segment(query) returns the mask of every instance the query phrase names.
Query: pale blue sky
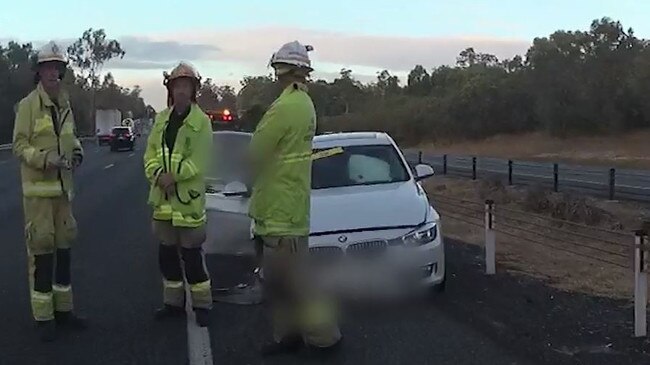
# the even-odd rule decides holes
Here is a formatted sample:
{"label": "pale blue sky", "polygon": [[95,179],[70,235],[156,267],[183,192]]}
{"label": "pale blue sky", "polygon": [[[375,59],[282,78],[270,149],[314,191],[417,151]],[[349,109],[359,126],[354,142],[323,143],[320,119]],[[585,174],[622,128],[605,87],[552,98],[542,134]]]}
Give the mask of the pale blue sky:
{"label": "pale blue sky", "polygon": [[[118,0],[97,2],[85,0],[57,0],[54,12],[40,11],[33,1],[12,1],[9,11],[0,12],[0,33],[1,37],[42,38],[55,34],[61,37],[75,36],[83,29],[89,27],[102,27],[115,36],[128,35],[146,32],[203,27],[217,28],[243,28],[262,25],[289,25],[303,28],[336,30],[350,32],[389,35],[431,36],[469,34],[530,37],[546,34],[556,29],[584,27],[593,19],[606,15],[622,21],[628,26],[632,26],[640,33],[649,33],[650,27],[647,17],[650,13],[650,2],[639,0],[575,0],[571,1],[549,0],[458,0],[452,1],[430,0],[330,0],[326,1],[264,0],[217,1],[213,0],[177,1],[134,1]],[[29,14],[29,21],[23,17],[16,14]]]}
{"label": "pale blue sky", "polygon": [[524,52],[534,36],[544,36],[558,29],[586,29],[593,19],[605,16],[622,21],[625,27],[633,27],[639,36],[650,38],[650,0],[578,0],[570,1],[548,0],[460,0],[450,1],[428,0],[351,0],[307,1],[285,0],[244,0],[227,2],[214,0],[182,1],[132,1],[118,0],[97,2],[85,0],[58,0],[50,11],[29,1],[13,1],[0,15],[0,40],[41,41],[51,39],[66,40],[78,37],[83,30],[90,27],[106,29],[109,36],[122,40],[128,55],[124,61],[107,65],[121,83],[143,85],[145,97],[157,107],[162,103],[161,71],[181,59],[193,62],[205,77],[211,77],[222,83],[236,84],[243,75],[267,72],[265,67],[271,52],[285,42],[296,39],[315,45],[314,60],[321,77],[330,78],[342,67],[350,67],[363,79],[370,79],[378,69],[388,68],[403,76],[417,62],[428,68],[453,61],[458,51],[469,46],[504,57]]}

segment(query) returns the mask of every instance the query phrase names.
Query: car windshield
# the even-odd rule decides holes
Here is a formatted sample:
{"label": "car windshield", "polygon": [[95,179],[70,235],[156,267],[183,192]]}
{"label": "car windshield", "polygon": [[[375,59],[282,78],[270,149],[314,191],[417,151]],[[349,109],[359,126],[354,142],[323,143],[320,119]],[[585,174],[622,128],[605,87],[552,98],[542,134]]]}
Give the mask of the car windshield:
{"label": "car windshield", "polygon": [[118,135],[129,134],[129,129],[127,128],[113,128],[112,133]]}
{"label": "car windshield", "polygon": [[[312,167],[312,189],[320,189],[360,185],[381,184],[408,181],[410,177],[395,148],[391,145],[362,145],[354,146],[320,149],[314,149],[313,153],[315,154]],[[224,182],[241,181],[247,174],[247,151],[251,138],[250,134],[224,133],[215,133],[213,138],[214,144],[214,150],[212,170],[207,174],[210,180],[215,179]]]}
{"label": "car windshield", "polygon": [[313,151],[315,155],[312,168],[312,189],[320,189],[360,185],[384,184],[389,183],[408,181],[409,175],[396,150],[392,145],[363,145],[357,146],[342,147],[325,149],[317,149]]}

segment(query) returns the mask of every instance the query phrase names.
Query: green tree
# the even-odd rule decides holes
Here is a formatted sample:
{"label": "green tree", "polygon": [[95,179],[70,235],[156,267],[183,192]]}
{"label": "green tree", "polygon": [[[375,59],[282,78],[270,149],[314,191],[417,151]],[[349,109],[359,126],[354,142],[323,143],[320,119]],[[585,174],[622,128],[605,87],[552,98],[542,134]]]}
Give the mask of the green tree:
{"label": "green tree", "polygon": [[201,85],[197,93],[197,102],[202,109],[206,111],[211,110],[216,110],[219,106],[219,98],[218,89],[216,85],[214,85],[211,78],[206,78]]}
{"label": "green tree", "polygon": [[92,125],[91,131],[95,129],[94,112],[96,108],[96,97],[95,92],[100,86],[100,75],[103,67],[106,62],[116,57],[123,58],[125,53],[118,41],[113,39],[107,39],[104,29],[97,29],[89,28],[83,32],[82,36],[69,46],[67,50],[71,63],[78,71],[78,81],[83,89],[89,89],[92,91],[91,116],[91,120],[85,123]]}
{"label": "green tree", "polygon": [[406,93],[410,95],[421,96],[428,95],[431,91],[431,78],[429,74],[426,70],[422,65],[417,65],[409,74],[406,89]]}

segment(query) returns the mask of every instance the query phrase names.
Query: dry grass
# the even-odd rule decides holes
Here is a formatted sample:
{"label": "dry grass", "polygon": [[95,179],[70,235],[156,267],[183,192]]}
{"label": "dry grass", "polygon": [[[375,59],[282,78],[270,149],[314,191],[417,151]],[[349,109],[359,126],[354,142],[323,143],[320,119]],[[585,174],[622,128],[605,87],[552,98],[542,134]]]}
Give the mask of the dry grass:
{"label": "dry grass", "polygon": [[480,141],[469,141],[445,145],[440,143],[423,145],[419,146],[422,150],[430,152],[507,158],[517,160],[528,160],[577,163],[589,165],[604,165],[612,167],[650,168],[650,130],[644,130],[622,135],[599,137],[581,137],[564,139],[554,138],[542,133],[533,133],[518,135],[502,135],[493,137]]}
{"label": "dry grass", "polygon": [[641,227],[650,214],[648,210],[630,203],[615,203],[564,194],[549,193],[523,188],[505,187],[498,182],[470,181],[445,177],[435,177],[426,184],[426,189],[443,218],[445,235],[471,244],[483,245],[484,200],[489,199],[495,200],[497,236],[497,268],[534,276],[548,281],[551,285],[566,290],[619,298],[630,298],[632,291],[632,245],[634,241],[632,231]]}

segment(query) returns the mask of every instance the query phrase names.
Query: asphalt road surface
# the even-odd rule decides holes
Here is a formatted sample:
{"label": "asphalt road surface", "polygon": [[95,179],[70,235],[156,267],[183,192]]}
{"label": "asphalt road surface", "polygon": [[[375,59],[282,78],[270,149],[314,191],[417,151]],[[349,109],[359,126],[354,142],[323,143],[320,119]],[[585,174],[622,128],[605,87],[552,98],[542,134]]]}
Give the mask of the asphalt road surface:
{"label": "asphalt road surface", "polygon": [[[559,191],[577,190],[596,196],[608,197],[610,186],[610,168],[596,167],[560,163],[558,167],[558,183]],[[615,169],[615,199],[624,199],[649,202],[650,198],[650,171],[644,170],[622,169]],[[552,163],[545,163],[526,161],[513,161],[513,184],[540,185],[552,189],[554,185],[554,167]],[[477,178],[497,177],[506,183],[508,178],[508,160],[504,159],[484,157],[477,157]],[[472,178],[473,170],[472,157],[448,155],[447,160],[447,174]],[[438,174],[443,174],[443,156],[434,154],[423,154],[422,161],[432,165]],[[405,153],[408,160],[414,162],[418,160],[418,151],[410,150]]]}
{"label": "asphalt road surface", "polygon": [[[17,163],[7,153],[0,153],[0,230],[2,234],[0,260],[0,365],[112,364],[290,364],[514,364],[609,363],[626,364],[647,363],[647,358],[634,362],[618,355],[575,351],[569,355],[557,350],[561,345],[584,350],[585,341],[596,348],[603,341],[611,344],[615,340],[584,340],[576,335],[569,304],[576,300],[545,290],[537,284],[529,284],[522,289],[521,282],[503,275],[486,279],[481,273],[479,251],[462,244],[449,242],[449,286],[444,294],[397,307],[379,308],[364,307],[351,309],[343,319],[342,329],[345,339],[339,351],[323,359],[304,351],[297,354],[263,361],[258,354],[258,348],[270,335],[263,306],[241,306],[215,303],[210,330],[201,330],[184,319],[160,323],[153,321],[152,314],[161,301],[161,281],[157,265],[157,243],[150,235],[150,211],[146,204],[147,187],[142,170],[142,146],[141,142],[135,152],[110,153],[107,147],[86,146],[86,161],[76,174],[77,194],[74,207],[80,231],[73,255],[73,281],[77,311],[89,318],[90,328],[83,333],[61,332],[55,343],[42,344],[36,339],[30,313],[27,284],[26,255],[23,240],[23,221]],[[245,257],[208,255],[214,286],[228,286],[238,283],[250,269],[250,262]],[[568,317],[557,318],[541,315],[554,306],[543,299],[548,295],[554,295]],[[576,313],[584,313],[591,299],[581,299]],[[561,325],[561,331],[547,329],[557,322]],[[574,362],[582,355],[589,362]],[[589,324],[583,321],[578,324],[583,328]],[[243,236],[242,245],[249,244]]]}

